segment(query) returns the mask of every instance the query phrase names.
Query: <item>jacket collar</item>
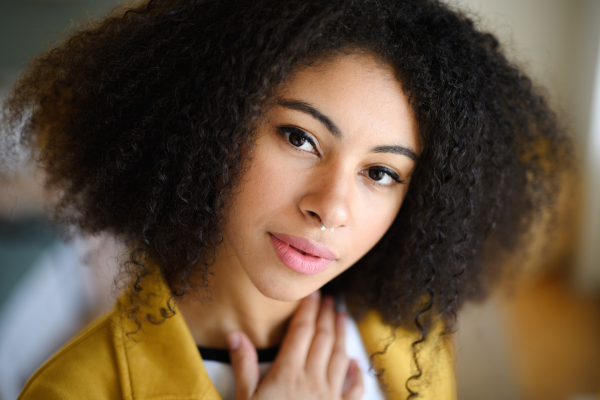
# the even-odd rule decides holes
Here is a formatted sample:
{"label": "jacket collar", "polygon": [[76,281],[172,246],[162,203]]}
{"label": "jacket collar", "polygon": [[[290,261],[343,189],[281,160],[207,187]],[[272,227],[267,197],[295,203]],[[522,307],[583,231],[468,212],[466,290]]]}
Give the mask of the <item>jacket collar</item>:
{"label": "jacket collar", "polygon": [[[406,385],[409,377],[417,375],[417,370],[413,360],[413,343],[420,339],[420,334],[402,327],[395,330],[388,325],[384,323],[380,313],[371,310],[357,323],[367,354],[375,354],[372,358],[373,366],[377,372],[383,371],[379,378],[388,399],[406,399],[409,394]],[[428,333],[426,340],[418,346],[419,351],[418,358],[422,373],[418,380],[409,382],[411,389],[419,393],[419,398],[441,400],[456,400],[457,396],[451,338],[442,335],[444,327],[442,321],[437,321]]]}
{"label": "jacket collar", "polygon": [[163,321],[159,323],[153,323],[144,318],[141,329],[128,317],[126,310],[130,309],[130,304],[127,296],[123,296],[119,302],[113,318],[114,341],[123,396],[127,400],[164,400],[169,399],[222,400],[209,377],[204,366],[193,338],[182,316],[171,300],[170,304],[175,309],[175,314],[167,318],[161,317],[160,308],[168,309],[168,301],[171,296],[171,291],[161,278],[154,275],[146,278],[142,295],[146,292],[147,303],[139,308],[138,315],[143,316],[152,315],[154,321]]}

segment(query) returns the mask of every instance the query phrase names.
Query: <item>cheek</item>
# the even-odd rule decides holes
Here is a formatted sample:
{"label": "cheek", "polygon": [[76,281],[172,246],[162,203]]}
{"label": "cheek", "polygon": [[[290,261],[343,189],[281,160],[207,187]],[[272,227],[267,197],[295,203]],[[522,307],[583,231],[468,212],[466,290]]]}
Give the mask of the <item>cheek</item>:
{"label": "cheek", "polygon": [[350,248],[353,252],[354,263],[367,253],[383,236],[387,231],[395,219],[402,203],[402,199],[398,200],[388,199],[389,201],[382,200],[363,204],[361,213],[357,213],[356,226],[355,232],[358,232],[354,236]]}
{"label": "cheek", "polygon": [[256,148],[252,162],[242,181],[243,182],[234,198],[233,206],[229,213],[232,223],[236,220],[245,219],[246,223],[256,225],[273,218],[274,215],[281,215],[293,201],[296,196],[297,188],[303,184],[288,167],[285,159],[261,147]]}

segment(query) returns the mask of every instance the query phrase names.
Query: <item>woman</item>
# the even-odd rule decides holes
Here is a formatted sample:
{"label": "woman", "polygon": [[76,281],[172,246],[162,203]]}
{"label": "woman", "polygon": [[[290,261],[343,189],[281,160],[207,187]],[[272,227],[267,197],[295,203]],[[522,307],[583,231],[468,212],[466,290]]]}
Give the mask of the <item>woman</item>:
{"label": "woman", "polygon": [[[554,198],[559,170],[569,162],[569,143],[542,97],[523,74],[505,59],[494,36],[477,31],[470,20],[441,2],[427,0],[239,1],[159,0],[118,11],[72,35],[67,41],[34,61],[5,104],[5,124],[14,129],[24,123],[24,140],[40,145],[50,189],[57,189],[56,219],[73,223],[86,233],[110,232],[126,241],[131,249],[123,273],[132,280],[113,312],[76,338],[32,377],[20,398],[151,398],[320,399],[397,398],[454,398],[448,354],[439,335],[452,329],[457,311],[466,300],[481,297],[499,274],[503,256],[519,248],[533,218]],[[255,347],[276,356],[259,365]],[[216,363],[228,347],[232,368]],[[370,356],[382,387],[367,369]],[[334,298],[354,317],[334,310]]]}

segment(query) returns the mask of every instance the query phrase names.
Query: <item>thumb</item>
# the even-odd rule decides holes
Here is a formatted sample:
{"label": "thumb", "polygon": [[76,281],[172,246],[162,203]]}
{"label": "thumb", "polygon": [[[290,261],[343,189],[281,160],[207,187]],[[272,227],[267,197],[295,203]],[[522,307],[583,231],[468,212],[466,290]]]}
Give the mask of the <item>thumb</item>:
{"label": "thumb", "polygon": [[250,398],[254,393],[258,384],[259,378],[258,358],[256,350],[251,342],[245,334],[239,331],[236,331],[229,334],[227,338],[232,366],[235,382],[235,400],[245,400]]}

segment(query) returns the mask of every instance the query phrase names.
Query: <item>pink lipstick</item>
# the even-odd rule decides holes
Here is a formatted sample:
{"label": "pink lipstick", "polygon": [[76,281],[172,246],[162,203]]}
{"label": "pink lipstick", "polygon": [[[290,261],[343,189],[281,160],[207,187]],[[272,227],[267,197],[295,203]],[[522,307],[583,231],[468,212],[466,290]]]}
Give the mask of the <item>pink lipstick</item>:
{"label": "pink lipstick", "polygon": [[302,238],[281,234],[274,234],[270,234],[271,241],[277,255],[284,264],[289,268],[297,272],[307,275],[314,275],[319,273],[326,269],[330,263],[337,258],[335,254],[328,246],[314,243]]}

